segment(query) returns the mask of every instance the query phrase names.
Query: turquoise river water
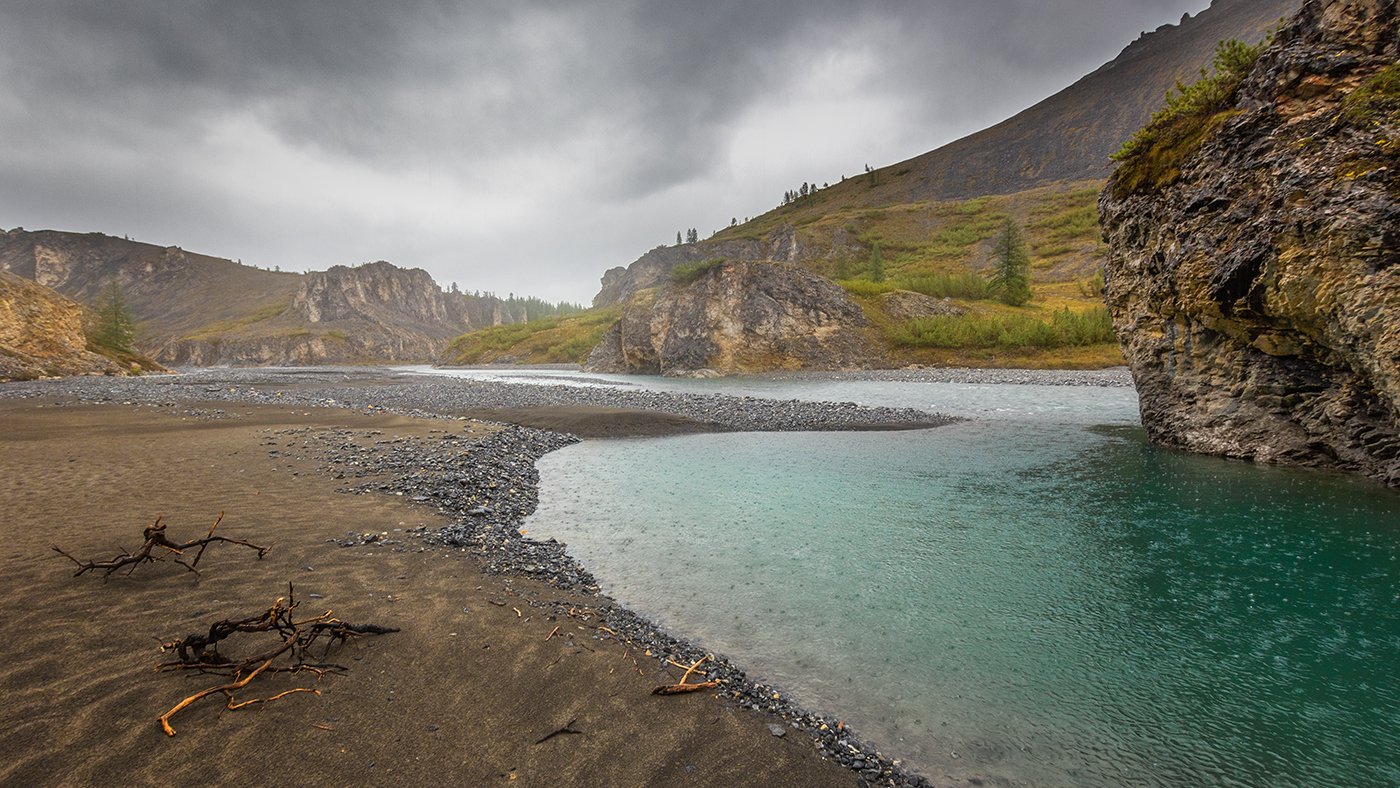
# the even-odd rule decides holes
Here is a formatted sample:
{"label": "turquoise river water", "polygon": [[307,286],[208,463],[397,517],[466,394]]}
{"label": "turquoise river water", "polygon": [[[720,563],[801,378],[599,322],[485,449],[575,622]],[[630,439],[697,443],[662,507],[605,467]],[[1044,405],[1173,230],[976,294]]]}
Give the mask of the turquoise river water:
{"label": "turquoise river water", "polygon": [[1400,786],[1400,495],[1365,480],[1186,455],[1147,444],[1131,389],[873,382],[685,381],[589,376],[598,383],[908,406],[972,417],[954,426],[912,432],[733,434],[584,442],[542,460],[541,506],[529,526],[533,536],[563,540],[618,600],[740,662],[753,676],[779,684],[807,707],[842,715],[860,734],[929,777],[978,775],[1019,785]]}

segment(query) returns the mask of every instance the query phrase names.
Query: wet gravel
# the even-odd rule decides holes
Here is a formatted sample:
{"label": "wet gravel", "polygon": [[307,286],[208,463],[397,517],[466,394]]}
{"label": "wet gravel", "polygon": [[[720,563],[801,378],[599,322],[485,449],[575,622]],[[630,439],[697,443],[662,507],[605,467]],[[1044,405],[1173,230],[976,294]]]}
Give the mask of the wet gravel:
{"label": "wet gravel", "polygon": [[178,400],[193,400],[374,409],[418,417],[457,417],[475,410],[568,406],[631,409],[678,415],[706,424],[715,431],[803,431],[859,429],[882,427],[938,426],[957,420],[952,417],[913,409],[863,406],[848,402],[812,402],[725,395],[651,391],[638,388],[587,387],[491,381],[395,373],[380,369],[315,368],[282,370],[256,369],[224,369],[202,370],[175,375],[134,378],[83,377],[0,385],[0,397],[48,396],[73,398],[90,403],[168,404]]}
{"label": "wet gravel", "polygon": [[843,380],[975,384],[1129,387],[1134,385],[1130,371],[1126,366],[1091,370],[946,368],[910,368],[894,370],[869,370],[844,372],[808,372],[768,373],[762,376],[767,379],[791,380],[838,381]]}

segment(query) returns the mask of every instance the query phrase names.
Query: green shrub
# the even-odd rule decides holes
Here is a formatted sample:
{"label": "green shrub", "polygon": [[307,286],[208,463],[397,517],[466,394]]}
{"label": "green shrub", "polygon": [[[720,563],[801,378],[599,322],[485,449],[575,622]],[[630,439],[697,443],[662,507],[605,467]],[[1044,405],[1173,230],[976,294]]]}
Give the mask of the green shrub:
{"label": "green shrub", "polygon": [[887,292],[891,292],[900,288],[892,282],[873,282],[867,279],[846,279],[837,282],[842,288],[852,295],[860,297],[873,297]]}
{"label": "green shrub", "polygon": [[953,298],[971,300],[986,299],[991,295],[986,280],[974,273],[965,273],[936,273],[908,276],[897,280],[896,284],[899,289],[909,290],[938,298]]}
{"label": "green shrub", "polygon": [[1154,114],[1148,124],[1129,138],[1111,158],[1120,163],[1115,176],[1119,194],[1131,193],[1145,186],[1163,187],[1179,176],[1179,167],[1232,113],[1228,111],[1238,88],[1268,44],[1268,39],[1253,46],[1234,39],[1218,43],[1212,65],[1213,74],[1202,67],[1199,79],[1189,84],[1177,80],[1174,90],[1168,92],[1165,105]]}
{"label": "green shrub", "polygon": [[1366,126],[1379,122],[1388,117],[1394,119],[1400,111],[1400,63],[1391,65],[1369,78],[1343,100],[1343,116],[1352,123],[1359,126]]}
{"label": "green shrub", "polygon": [[1067,308],[1054,312],[1048,322],[1031,316],[998,314],[950,316],[939,316],[910,320],[893,332],[890,338],[895,344],[914,347],[957,348],[1050,348],[1091,345],[1113,341],[1111,318],[1105,308],[1097,307],[1081,312],[1074,312]]}

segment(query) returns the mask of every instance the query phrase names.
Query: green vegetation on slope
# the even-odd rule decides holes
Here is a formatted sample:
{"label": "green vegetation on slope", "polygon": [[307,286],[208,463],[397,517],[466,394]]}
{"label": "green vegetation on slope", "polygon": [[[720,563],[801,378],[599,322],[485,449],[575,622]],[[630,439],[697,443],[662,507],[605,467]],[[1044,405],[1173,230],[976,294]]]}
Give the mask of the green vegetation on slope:
{"label": "green vegetation on slope", "polygon": [[691,283],[697,280],[709,271],[725,263],[724,258],[712,258],[706,260],[678,265],[670,271],[669,278],[671,282],[684,285]]}
{"label": "green vegetation on slope", "polygon": [[974,313],[958,316],[936,316],[911,320],[898,327],[889,337],[895,344],[914,347],[957,348],[1045,348],[1078,347],[1113,342],[1115,338],[1107,308],[1095,307],[1082,311],[1074,311],[1066,307],[1050,313],[1048,320],[1025,314],[982,314]]}
{"label": "green vegetation on slope", "polygon": [[1213,63],[1213,74],[1202,67],[1199,79],[1189,84],[1177,81],[1174,91],[1168,91],[1165,105],[1153,115],[1148,124],[1133,135],[1111,158],[1120,163],[1115,174],[1115,188],[1119,194],[1126,195],[1143,188],[1160,188],[1173,182],[1180,174],[1180,166],[1216,130],[1235,113],[1229,108],[1239,87],[1267,45],[1267,40],[1252,46],[1237,40],[1224,41],[1218,44]]}
{"label": "green vegetation on slope", "polygon": [[498,363],[581,363],[619,316],[620,310],[616,308],[590,310],[573,316],[549,318],[522,323],[502,325],[464,334],[453,340],[443,355],[443,363],[459,365]]}

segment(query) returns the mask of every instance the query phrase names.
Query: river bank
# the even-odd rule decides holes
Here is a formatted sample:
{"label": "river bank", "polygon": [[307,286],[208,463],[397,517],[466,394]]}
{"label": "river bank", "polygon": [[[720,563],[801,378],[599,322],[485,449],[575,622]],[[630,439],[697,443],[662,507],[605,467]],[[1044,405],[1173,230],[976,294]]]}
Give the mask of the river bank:
{"label": "river bank", "polygon": [[[234,482],[241,504],[271,487],[333,484],[362,495],[316,503],[288,493],[276,496],[280,508],[312,506],[314,512],[334,511],[338,525],[369,521],[344,516],[345,500],[368,500],[399,507],[407,500],[418,522],[387,530],[376,524],[332,532],[314,528],[296,562],[308,573],[325,562],[332,542],[336,556],[361,552],[398,557],[473,554],[482,576],[503,582],[488,600],[475,599],[462,610],[530,609],[531,615],[514,614],[517,622],[534,618],[578,627],[566,635],[570,656],[621,649],[645,683],[663,683],[668,661],[690,664],[705,652],[598,594],[596,581],[554,541],[538,542],[523,536],[520,527],[537,502],[535,458],[577,439],[570,436],[518,426],[498,428],[467,419],[460,405],[484,400],[497,408],[550,408],[579,390],[555,386],[541,398],[532,386],[454,384],[446,381],[408,381],[376,371],[308,370],[289,372],[219,370],[172,377],[131,380],[81,378],[0,388],[0,397],[37,401],[0,404],[8,425],[5,439],[50,452],[48,460],[6,451],[16,466],[7,470],[32,506],[18,508],[17,516],[63,522],[51,502],[66,499],[63,491],[41,481],[48,475],[24,470],[57,463],[57,454],[134,459],[146,480],[128,492],[143,500],[170,500],[170,479],[188,466],[151,445],[189,441],[191,431],[230,427],[248,441],[247,426],[261,426],[261,440],[254,454],[284,474],[279,485],[265,478],[248,488],[245,461],[231,459],[248,448],[225,452],[226,463],[208,462],[223,484],[203,480],[200,498],[227,497]],[[683,767],[689,783],[837,784],[855,777],[879,785],[927,785],[855,737],[836,717],[811,713],[792,704],[778,688],[754,683],[733,663],[719,655],[700,672],[718,684],[714,696],[726,710],[751,723],[746,744],[728,745],[733,753],[765,753],[754,757],[727,755],[719,760],[748,774],[697,771],[692,756],[675,752],[633,772],[621,771],[619,784],[652,784],[669,768]],[[821,403],[775,402],[750,398],[626,392],[645,396],[623,398],[632,417],[620,419],[624,432],[644,423],[649,430],[677,415],[635,405],[664,405],[705,417],[682,416],[685,430],[728,431],[767,423],[779,429],[906,427],[946,422],[922,412]],[[16,558],[27,570],[9,598],[23,598],[34,585],[71,606],[82,606],[83,583],[56,579],[65,574],[48,565],[41,580],[38,559],[27,553]],[[10,643],[19,667],[0,680],[33,706],[39,699],[26,677],[44,664],[43,647],[20,639]],[[138,629],[142,611],[161,607],[151,599],[161,581],[142,582],[142,593],[113,605],[126,630]],[[585,426],[618,418],[592,402],[619,402],[602,390],[583,390],[587,404],[565,404]],[[19,778],[58,768],[52,757],[19,757],[9,775]],[[38,736],[54,736],[48,725],[31,726],[0,749],[21,752]],[[90,509],[55,535],[81,544],[94,511]],[[508,690],[505,705],[518,705],[541,692],[532,680]],[[556,688],[574,708],[597,703],[596,690],[581,692],[572,683],[567,693]],[[420,687],[408,691],[400,680],[397,692],[426,704],[443,691]],[[50,645],[57,634],[30,615],[15,618],[42,630],[39,641]],[[65,739],[69,756],[92,744],[79,730]],[[103,529],[113,540],[138,529],[139,515],[122,531],[113,522]],[[402,758],[384,751],[364,768],[400,763]],[[216,768],[236,771],[237,747]],[[628,723],[648,731],[655,722],[641,715]],[[96,426],[103,440],[88,451],[89,431]],[[798,759],[766,754],[774,744]],[[247,598],[244,607],[257,608],[268,600]],[[109,491],[127,487],[117,478],[106,484]],[[496,772],[516,780],[524,769]],[[304,524],[312,512],[302,508],[296,519]],[[404,595],[386,594],[388,603],[403,602]],[[217,600],[206,600],[201,608],[220,609]],[[118,659],[116,651],[103,644],[98,650]],[[452,588],[435,588],[434,595],[453,594]],[[123,768],[142,772],[128,757]],[[617,706],[616,687],[605,705]],[[414,567],[395,578],[417,577]],[[522,604],[497,605],[509,596]],[[220,598],[248,595],[226,590]],[[180,498],[192,480],[182,478]],[[152,759],[168,771],[168,759]],[[20,498],[18,486],[7,498]],[[528,648],[513,641],[510,650]]]}

